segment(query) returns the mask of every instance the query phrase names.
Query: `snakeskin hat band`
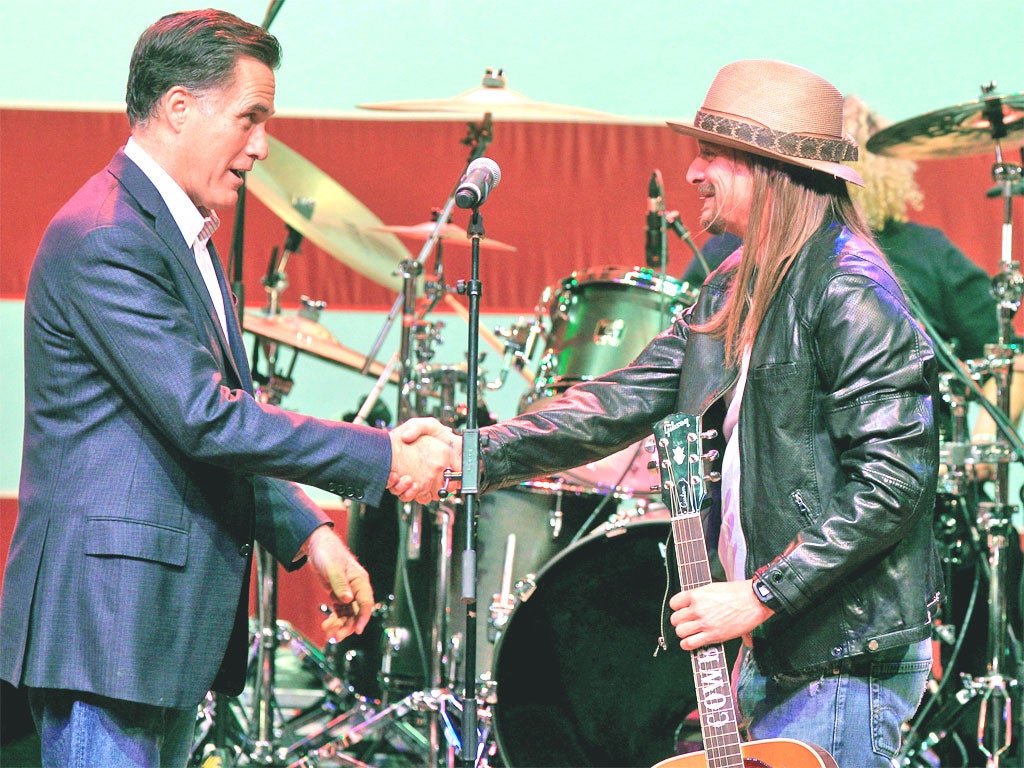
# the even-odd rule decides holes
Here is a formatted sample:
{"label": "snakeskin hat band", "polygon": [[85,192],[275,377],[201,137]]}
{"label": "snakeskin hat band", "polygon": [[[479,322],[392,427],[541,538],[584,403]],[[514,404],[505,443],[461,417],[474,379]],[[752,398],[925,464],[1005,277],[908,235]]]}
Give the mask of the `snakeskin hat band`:
{"label": "snakeskin hat band", "polygon": [[693,122],[667,122],[673,130],[710,143],[735,148],[826,173],[861,186],[865,183],[857,171],[842,163],[858,160],[858,147],[854,140],[843,133],[843,96],[831,83],[806,69],[775,60],[742,60],[725,66],[718,72]]}

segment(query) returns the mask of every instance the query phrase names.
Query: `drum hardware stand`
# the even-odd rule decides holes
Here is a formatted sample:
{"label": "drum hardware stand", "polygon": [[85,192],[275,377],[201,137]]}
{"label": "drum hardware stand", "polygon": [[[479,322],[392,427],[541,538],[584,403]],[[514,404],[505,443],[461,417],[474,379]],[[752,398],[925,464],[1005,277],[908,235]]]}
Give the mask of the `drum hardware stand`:
{"label": "drum hardware stand", "polygon": [[500,370],[497,378],[485,384],[486,389],[490,391],[500,390],[506,382],[508,373],[513,369],[521,373],[524,368],[532,359],[536,348],[536,344],[542,333],[540,325],[535,321],[528,321],[521,317],[519,321],[509,328],[496,328],[498,336],[503,342],[505,350]]}
{"label": "drum hardware stand", "polygon": [[[316,743],[327,744],[333,739],[344,747],[355,744],[368,734],[387,727],[414,710],[426,713],[428,722],[425,747],[429,767],[434,768],[440,764],[442,731],[448,746],[445,763],[452,767],[460,741],[448,713],[449,707],[461,713],[463,709],[457,698],[442,685],[448,590],[450,579],[451,546],[454,512],[448,504],[430,504],[437,511],[440,537],[434,613],[431,628],[430,690],[413,692],[391,705],[382,699],[383,709],[375,713],[364,701],[328,723],[300,748],[305,749]],[[438,254],[438,281],[431,285],[431,308],[445,292],[441,259],[440,230],[449,219],[456,200],[456,187],[443,208],[434,214],[436,226],[425,241],[417,258],[403,261],[399,266],[399,273],[403,278],[403,291],[397,298],[365,362],[363,373],[369,369],[400,310],[404,316],[399,350],[379,378],[378,385],[364,403],[356,419],[365,418],[393,365],[398,362],[402,371],[397,422],[401,423],[414,415],[418,404],[417,373],[421,370],[413,364],[414,333],[420,331],[419,353],[429,350],[427,359],[433,355],[431,344],[437,337],[425,332],[415,316],[416,282],[422,273],[425,260],[436,243]],[[475,331],[478,321],[474,300],[479,294],[479,284],[475,277],[479,261],[479,239],[483,232],[478,213],[474,208],[474,225],[471,229],[475,287],[471,292],[471,328],[467,370],[468,391],[467,426],[476,423],[477,353]],[[422,505],[411,503],[404,505],[402,514],[410,529],[407,544],[412,545],[412,554],[418,556],[418,543],[422,534]],[[490,117],[488,113],[482,129],[463,142],[475,145],[467,164],[483,154],[481,143],[490,139]],[[466,686],[473,686],[475,652],[467,653]],[[474,737],[472,743],[475,752],[476,720],[476,697],[471,697],[470,718]],[[467,621],[466,646],[475,650],[475,628]],[[475,582],[475,564],[471,570],[464,570],[464,586]],[[381,675],[390,674],[388,654],[386,650]],[[448,376],[441,388],[454,387],[454,381]],[[476,511],[468,506],[466,515],[474,520]],[[331,733],[345,727],[340,737],[334,738]]]}
{"label": "drum hardware stand", "polygon": [[[948,709],[963,709],[971,700],[980,699],[976,746],[986,759],[986,768],[999,768],[1001,760],[1011,747],[1014,722],[1021,730],[1020,692],[1023,681],[1014,677],[1014,672],[1004,669],[1008,636],[1019,668],[1021,664],[1021,641],[1007,620],[1006,581],[1007,570],[1006,555],[1013,531],[1011,519],[1017,508],[1007,502],[1009,494],[1009,464],[1006,460],[997,462],[993,501],[979,503],[977,524],[980,532],[985,534],[988,553],[987,565],[989,613],[986,675],[974,678],[963,674],[964,687],[956,696],[956,705]],[[1011,447],[1019,460],[1024,460],[1024,443],[1005,415],[1009,413],[1014,357],[1018,351],[1013,342],[1013,320],[1024,294],[1024,282],[1019,263],[1012,260],[1012,186],[1022,175],[1021,166],[1003,162],[1000,139],[1007,135],[1000,97],[991,97],[996,83],[981,87],[985,103],[984,114],[989,123],[995,143],[996,160],[991,173],[1004,192],[1004,220],[1002,228],[1001,271],[992,277],[992,295],[997,300],[1000,323],[1000,343],[986,346],[986,358],[994,363],[997,407],[993,409],[975,383],[969,380],[981,404],[990,414],[1005,439],[997,442]],[[959,719],[954,712],[941,712],[949,718],[944,727],[934,728],[919,745],[907,743],[901,755],[912,757],[933,746],[948,734],[951,724]],[[949,354],[940,339],[933,334],[937,349]],[[1013,695],[1018,697],[1018,712],[1013,712]],[[1024,760],[1024,750],[1018,748],[1018,760]]]}

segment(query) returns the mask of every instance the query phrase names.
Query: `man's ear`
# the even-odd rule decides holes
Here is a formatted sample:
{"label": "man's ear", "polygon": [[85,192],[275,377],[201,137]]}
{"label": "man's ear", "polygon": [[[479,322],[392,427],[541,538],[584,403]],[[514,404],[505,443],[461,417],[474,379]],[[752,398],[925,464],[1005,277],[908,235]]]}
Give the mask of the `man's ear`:
{"label": "man's ear", "polygon": [[195,98],[183,86],[173,86],[160,99],[160,109],[169,125],[176,131],[180,131],[186,119],[189,110],[195,108]]}

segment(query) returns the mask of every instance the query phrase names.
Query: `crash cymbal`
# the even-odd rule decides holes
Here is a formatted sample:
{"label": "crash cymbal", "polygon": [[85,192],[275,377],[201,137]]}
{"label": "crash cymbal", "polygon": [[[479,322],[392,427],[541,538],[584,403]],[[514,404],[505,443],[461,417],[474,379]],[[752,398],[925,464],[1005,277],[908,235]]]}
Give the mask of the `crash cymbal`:
{"label": "crash cymbal", "polygon": [[[388,232],[422,242],[428,239],[436,226],[435,222],[425,222],[415,225],[386,225],[369,227],[370,231],[381,232]],[[441,226],[438,237],[451,244],[458,245],[471,246],[471,241],[466,230],[452,223],[447,223]],[[509,251],[516,251],[516,247],[492,239],[482,238],[480,242],[481,249]]]}
{"label": "crash cymbal", "polygon": [[480,87],[465,91],[454,97],[371,103],[357,105],[362,109],[405,112],[437,113],[442,116],[489,115],[496,119],[530,121],[612,123],[648,123],[652,120],[621,116],[596,110],[533,100],[521,93],[507,87],[507,80],[502,70],[490,68],[486,71]]}
{"label": "crash cymbal", "polygon": [[[243,318],[243,328],[257,336],[285,345],[327,361],[336,363],[351,370],[360,371],[366,360],[366,356],[339,343],[325,327],[314,321],[295,314],[286,314],[267,316],[261,313],[246,312]],[[367,373],[378,377],[384,369],[384,363],[374,362]],[[397,383],[399,379],[397,372],[393,372],[390,381]]]}
{"label": "crash cymbal", "polygon": [[247,176],[247,188],[284,222],[332,256],[364,276],[395,291],[401,288],[402,280],[393,273],[400,262],[412,257],[398,238],[387,232],[372,232],[367,228],[384,224],[369,209],[339,184],[302,156],[273,137],[268,136],[270,150],[268,158],[257,162]]}
{"label": "crash cymbal", "polygon": [[[867,149],[874,153],[914,160],[932,158],[965,156],[993,152],[997,137],[1004,148],[1024,145],[1024,93],[1003,95],[993,95],[924,114],[892,125],[878,132],[867,141]],[[1001,113],[1004,135],[994,136],[993,127],[986,111],[990,106]]]}

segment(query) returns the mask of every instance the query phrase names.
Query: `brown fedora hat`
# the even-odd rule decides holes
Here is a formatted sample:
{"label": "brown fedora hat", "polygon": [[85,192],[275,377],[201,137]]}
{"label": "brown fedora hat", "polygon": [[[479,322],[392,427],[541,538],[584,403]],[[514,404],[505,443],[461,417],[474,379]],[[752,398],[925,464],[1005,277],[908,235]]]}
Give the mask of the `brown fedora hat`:
{"label": "brown fedora hat", "polygon": [[717,74],[708,91],[703,104],[692,123],[667,122],[673,130],[711,143],[739,149],[829,174],[861,186],[865,184],[857,171],[842,163],[858,160],[858,145],[843,133],[843,96],[831,83],[806,69],[775,60],[742,60],[724,66]]}

